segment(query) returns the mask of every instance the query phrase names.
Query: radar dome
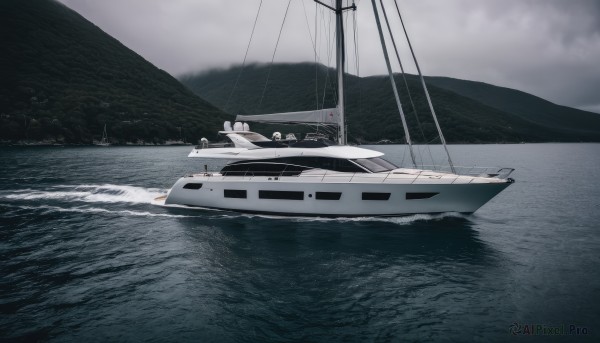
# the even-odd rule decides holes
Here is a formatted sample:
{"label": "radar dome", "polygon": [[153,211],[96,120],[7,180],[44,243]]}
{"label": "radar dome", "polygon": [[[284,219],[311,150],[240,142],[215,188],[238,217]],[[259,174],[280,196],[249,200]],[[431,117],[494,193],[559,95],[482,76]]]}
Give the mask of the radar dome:
{"label": "radar dome", "polygon": [[235,122],[233,128],[234,131],[243,131],[243,124],[240,122]]}

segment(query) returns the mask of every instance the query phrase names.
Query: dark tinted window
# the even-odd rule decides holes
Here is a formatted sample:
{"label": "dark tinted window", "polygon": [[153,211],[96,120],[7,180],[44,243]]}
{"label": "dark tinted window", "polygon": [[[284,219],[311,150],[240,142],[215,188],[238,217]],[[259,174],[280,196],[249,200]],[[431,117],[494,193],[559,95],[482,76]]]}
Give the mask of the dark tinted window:
{"label": "dark tinted window", "polygon": [[185,189],[189,189],[196,190],[201,188],[202,187],[202,183],[188,183],[182,187]]}
{"label": "dark tinted window", "polygon": [[304,192],[300,191],[281,191],[263,190],[259,190],[259,199],[268,199],[291,200],[304,200]]}
{"label": "dark tinted window", "polygon": [[225,176],[243,176],[247,174],[248,169],[248,165],[246,164],[228,164],[230,165],[226,165],[221,171],[221,175],[222,174]]}
{"label": "dark tinted window", "polygon": [[[314,168],[343,172],[358,172],[362,173],[366,172],[365,170],[348,160],[343,159],[320,157],[309,157],[299,156],[297,157],[291,157],[272,159],[268,159],[257,161],[248,162],[246,161],[234,162],[223,168],[222,173],[227,173],[223,175],[245,175],[248,170],[245,166],[252,164],[281,164],[289,166],[284,171],[292,173],[297,170],[291,167],[295,166],[299,172],[292,175],[297,175],[303,170]],[[284,168],[280,167],[281,173]]]}
{"label": "dark tinted window", "polygon": [[291,176],[298,175],[307,168],[299,166],[280,163],[273,163],[261,161],[262,162],[238,162],[227,165],[220,172],[225,176]]}
{"label": "dark tinted window", "polygon": [[342,172],[358,172],[362,173],[366,171],[355,164],[345,159],[332,158],[320,157],[294,157],[290,158],[294,164],[302,165],[314,168],[337,171]]}
{"label": "dark tinted window", "polygon": [[406,199],[408,200],[423,199],[427,199],[432,197],[438,194],[440,194],[436,192],[421,192],[417,193],[406,193]]}
{"label": "dark tinted window", "polygon": [[362,195],[362,200],[389,200],[390,196],[390,193],[385,193],[367,192],[363,192]]}
{"label": "dark tinted window", "polygon": [[341,197],[342,192],[316,192],[315,197],[318,200],[339,200]]}
{"label": "dark tinted window", "polygon": [[363,159],[357,159],[353,161],[359,164],[372,172],[383,172],[392,170],[398,168],[397,166],[390,162],[382,158],[376,157],[375,158]]}
{"label": "dark tinted window", "polygon": [[247,191],[245,190],[239,190],[225,189],[224,192],[224,197],[227,198],[247,198]]}

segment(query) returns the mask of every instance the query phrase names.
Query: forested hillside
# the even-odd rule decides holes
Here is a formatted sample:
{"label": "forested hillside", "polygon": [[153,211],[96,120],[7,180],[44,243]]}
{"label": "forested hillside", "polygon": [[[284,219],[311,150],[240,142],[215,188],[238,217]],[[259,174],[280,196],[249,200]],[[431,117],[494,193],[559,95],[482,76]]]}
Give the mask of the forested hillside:
{"label": "forested hillside", "polygon": [[[37,142],[87,144],[100,137],[105,124],[112,143],[136,142],[161,143],[169,139],[183,139],[194,143],[202,136],[213,137],[224,121],[234,118],[224,112],[235,114],[253,114],[286,111],[296,111],[335,106],[335,76],[333,70],[309,63],[272,65],[267,86],[268,65],[249,65],[240,73],[240,67],[205,72],[180,78],[187,88],[168,74],[154,66],[75,12],[53,0],[2,0],[0,4],[0,42],[2,49],[0,56],[0,142]],[[434,77],[427,80],[440,122],[448,141],[456,143],[503,142],[600,141],[600,115],[553,104],[547,101],[519,91],[471,81]],[[398,142],[405,141],[388,77],[383,76],[359,77],[348,75],[346,104],[350,139],[356,142],[374,142],[386,139]],[[416,76],[407,75],[410,94],[415,105],[413,110],[403,79],[397,75],[397,81],[413,140],[422,143],[439,141],[423,92]],[[231,91],[240,74],[237,88]]]}
{"label": "forested hillside", "polygon": [[[513,90],[502,97],[492,91],[500,87],[482,84],[481,94],[467,94],[451,87],[440,87],[440,78],[426,78],[440,124],[448,141],[455,143],[537,142],[563,141],[567,142],[588,141],[600,141],[600,125],[594,125],[594,120],[600,121],[599,115],[553,104],[525,93]],[[240,66],[183,76],[179,79],[197,94],[226,111],[235,114],[253,114],[286,111],[296,111],[335,106],[335,72],[322,66],[315,67],[312,63],[295,64],[273,64],[266,88],[264,88],[269,70],[269,65],[247,65],[240,75]],[[347,75],[347,109],[350,140],[375,142],[384,139],[402,142],[404,136],[388,76],[359,77]],[[415,75],[406,75],[410,92],[416,111],[412,107],[403,79],[397,74],[396,79],[413,140],[420,142],[439,142],[436,131],[420,82]],[[557,120],[557,116],[572,118],[568,127],[562,120]],[[457,85],[472,84],[468,81],[452,79]],[[528,107],[516,107],[516,104],[528,101]],[[234,92],[231,91],[239,74],[239,82]],[[500,106],[505,103],[513,106]]]}
{"label": "forested hillside", "polygon": [[493,85],[481,82],[470,81],[444,77],[428,77],[427,82],[431,84],[470,98],[492,107],[517,115],[527,120],[552,129],[558,129],[563,132],[583,137],[589,137],[597,141],[600,128],[600,114],[559,105],[530,94],[517,90]]}
{"label": "forested hillside", "polygon": [[184,139],[193,142],[206,135],[213,135],[228,115],[195,95],[169,74],[157,68],[66,6],[51,0],[1,0],[0,5],[0,43],[2,47],[0,58],[0,140],[8,142],[45,140],[49,142],[88,144],[101,136],[103,127],[106,123],[109,136],[114,143],[141,141],[160,143],[168,139]]}

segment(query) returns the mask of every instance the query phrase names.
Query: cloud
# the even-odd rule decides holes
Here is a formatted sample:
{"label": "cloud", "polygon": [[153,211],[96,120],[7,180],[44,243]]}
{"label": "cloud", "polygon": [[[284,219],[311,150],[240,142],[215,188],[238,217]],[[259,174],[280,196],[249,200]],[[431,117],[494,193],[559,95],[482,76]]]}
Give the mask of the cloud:
{"label": "cloud", "polygon": [[[600,59],[600,0],[492,0],[488,1],[466,0],[434,0],[402,1],[398,0],[421,66],[426,75],[439,75],[481,81],[522,90],[561,104],[594,110],[600,108],[600,69],[597,64]],[[174,75],[242,63],[260,0],[169,0],[60,0],[157,66]],[[333,66],[334,60],[330,50],[334,41],[326,39],[326,33],[334,27],[329,11],[309,1],[292,0],[275,57],[276,62],[314,61],[313,43],[316,11],[318,28],[316,37],[320,61]],[[370,0],[358,0],[357,5],[360,75],[382,74],[386,72]],[[248,62],[270,62],[288,1],[264,0],[248,57]],[[397,40],[402,37],[393,2],[384,0]],[[399,44],[407,71],[414,72],[406,44]],[[347,37],[349,51],[353,50],[353,28],[350,16]],[[349,53],[349,70],[356,74],[355,61]]]}

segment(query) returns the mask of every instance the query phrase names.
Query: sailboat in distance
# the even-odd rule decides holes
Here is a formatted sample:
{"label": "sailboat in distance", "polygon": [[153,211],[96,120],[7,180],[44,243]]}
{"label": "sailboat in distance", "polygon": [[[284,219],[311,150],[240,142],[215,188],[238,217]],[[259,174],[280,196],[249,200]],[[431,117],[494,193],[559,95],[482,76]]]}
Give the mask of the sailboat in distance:
{"label": "sailboat in distance", "polygon": [[[306,111],[255,115],[238,115],[235,123],[225,122],[223,131],[218,132],[231,140],[233,147],[211,148],[204,137],[202,145],[194,148],[188,156],[193,158],[212,159],[224,159],[230,161],[218,172],[202,172],[181,177],[172,187],[165,198],[164,204],[276,215],[345,217],[360,216],[395,216],[451,212],[472,213],[514,182],[509,176],[513,168],[496,168],[462,171],[453,164],[433,108],[432,113],[439,136],[446,152],[450,170],[418,168],[391,67],[376,0],[371,0],[391,84],[403,126],[412,166],[400,167],[386,160],[382,152],[348,145],[345,121],[344,67],[345,63],[344,20],[343,12],[357,10],[355,3],[344,7],[347,1],[335,0],[331,5],[314,0],[319,4],[332,11],[336,21],[336,62],[338,91],[336,107]],[[335,141],[319,135],[308,135],[302,141],[291,135],[283,136],[276,131],[270,139],[249,129],[248,122],[306,124],[333,127],[336,133]],[[430,105],[432,104],[422,76],[421,80]],[[383,2],[379,0],[380,7],[388,24]]]}
{"label": "sailboat in distance", "polygon": [[104,126],[102,137],[100,141],[96,141],[95,140],[94,145],[99,146],[109,146],[111,145],[109,141],[108,142],[107,129],[106,123]]}

